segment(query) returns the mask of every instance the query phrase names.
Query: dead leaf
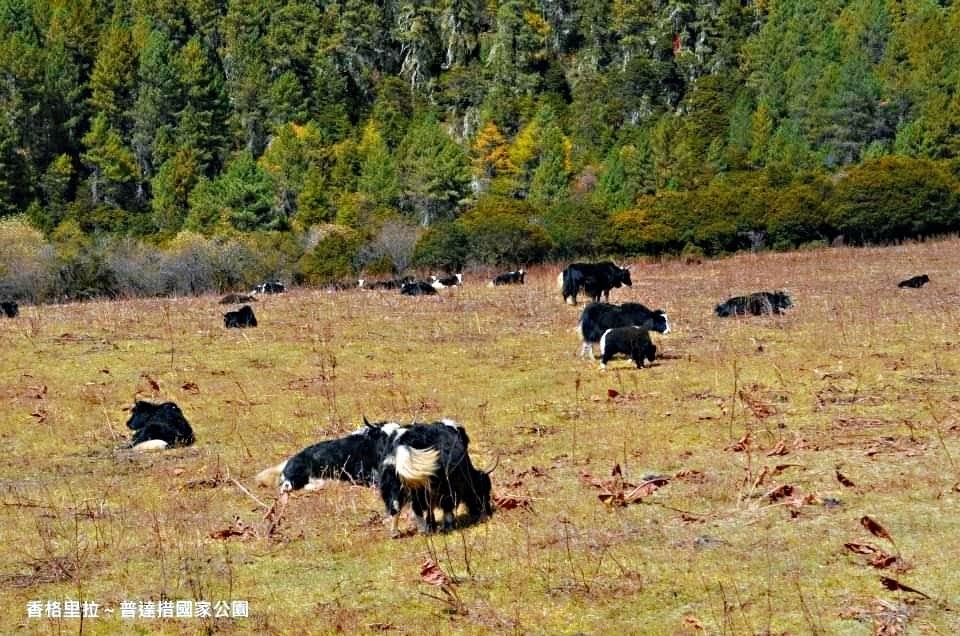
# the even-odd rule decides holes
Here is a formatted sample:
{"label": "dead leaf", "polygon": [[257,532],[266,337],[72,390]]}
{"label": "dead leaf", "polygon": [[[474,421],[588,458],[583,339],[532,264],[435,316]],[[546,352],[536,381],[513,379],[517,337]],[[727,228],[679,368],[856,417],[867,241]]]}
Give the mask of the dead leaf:
{"label": "dead leaf", "polygon": [[141,378],[147,382],[151,389],[154,393],[158,393],[160,391],[160,387],[157,381],[145,373],[141,373]]}
{"label": "dead leaf", "polygon": [[197,384],[193,382],[185,382],[181,387],[181,389],[187,392],[194,394],[199,394],[199,388]]}
{"label": "dead leaf", "polygon": [[838,470],[836,470],[836,477],[840,484],[846,487],[852,488],[856,487],[853,481],[845,476]]}
{"label": "dead leaf", "polygon": [[893,544],[894,542],[892,537],[883,526],[868,516],[864,515],[860,520],[862,526],[875,536],[888,540]]}
{"label": "dead leaf", "polygon": [[900,591],[917,594],[925,598],[931,598],[930,596],[920,591],[905,585],[895,579],[881,575],[880,580],[882,585],[887,589],[893,591]]}
{"label": "dead leaf", "polygon": [[642,483],[628,493],[624,494],[624,499],[627,504],[639,501],[644,497],[649,496],[661,487],[669,483],[669,478],[655,478]]}
{"label": "dead leaf", "polygon": [[729,450],[735,452],[742,452],[748,449],[750,444],[750,433],[748,432],[739,440],[735,443],[727,447],[723,450]]}
{"label": "dead leaf", "polygon": [[532,510],[532,504],[528,498],[507,495],[503,496],[493,496],[492,499],[495,506],[498,510],[512,510],[518,508]]}
{"label": "dead leaf", "polygon": [[850,542],[843,544],[847,549],[858,554],[869,555],[873,555],[882,552],[877,548],[869,544],[857,543]]}
{"label": "dead leaf", "polygon": [[784,484],[768,492],[765,496],[773,502],[783,499],[792,495],[794,490],[793,486],[788,484]]}
{"label": "dead leaf", "polygon": [[702,622],[695,617],[696,616],[688,615],[683,617],[683,626],[698,632],[706,632],[705,627]]}
{"label": "dead leaf", "polygon": [[764,465],[762,469],[754,481],[753,488],[758,488],[762,485],[766,478],[768,474],[768,467]]}
{"label": "dead leaf", "polygon": [[239,515],[235,516],[232,526],[223,529],[210,532],[208,536],[214,539],[225,540],[232,537],[247,538],[255,538],[256,532],[254,528],[246,524],[240,519]]}
{"label": "dead leaf", "polygon": [[607,394],[608,398],[612,399],[618,397],[620,394],[617,390],[613,389],[607,389]]}
{"label": "dead leaf", "polygon": [[770,456],[781,456],[789,454],[789,450],[788,450],[784,441],[781,440],[765,455]]}
{"label": "dead leaf", "polygon": [[420,574],[421,580],[429,584],[439,586],[452,585],[454,581],[430,558],[426,558],[421,565]]}
{"label": "dead leaf", "polygon": [[898,557],[897,556],[884,553],[880,553],[868,559],[868,563],[873,567],[879,569],[886,569],[898,561]]}

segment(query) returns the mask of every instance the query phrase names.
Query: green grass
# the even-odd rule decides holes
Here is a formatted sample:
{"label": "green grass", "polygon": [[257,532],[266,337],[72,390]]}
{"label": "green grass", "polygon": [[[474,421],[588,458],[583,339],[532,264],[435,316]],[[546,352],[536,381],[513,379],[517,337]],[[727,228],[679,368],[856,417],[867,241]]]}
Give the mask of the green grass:
{"label": "green grass", "polygon": [[[668,310],[675,331],[654,338],[664,356],[640,371],[623,359],[604,372],[578,356],[577,309],[563,305],[555,280],[558,268],[532,269],[524,286],[492,288],[476,278],[436,299],[402,297],[395,293],[294,291],[257,302],[258,329],[223,330],[218,298],[154,299],[23,308],[19,318],[0,321],[0,451],[0,633],[176,634],[465,633],[569,634],[958,633],[960,460],[960,273],[960,241],[950,240],[883,249],[841,249],[733,258],[700,264],[635,263],[633,289],[613,290],[614,302],[633,300]],[[315,441],[355,430],[362,417],[403,421],[450,416],[466,424],[477,464],[492,465],[495,496],[521,505],[500,509],[489,522],[445,535],[390,538],[375,491],[343,484],[288,497],[272,530],[264,517],[277,496],[254,485],[254,474]],[[198,443],[190,448],[140,455],[116,449],[129,438],[125,410],[137,398],[177,401],[197,431]],[[249,618],[120,619],[120,601],[246,600]],[[789,289],[797,307],[785,316],[718,320],[712,306],[729,296],[774,287]],[[27,603],[79,599],[113,607],[115,614],[87,620],[27,617]],[[671,478],[666,484],[626,506],[607,506],[598,496],[624,494],[654,474]],[[899,558],[881,570],[844,545],[863,543]],[[453,582],[445,590],[421,579],[420,567],[430,557]],[[933,281],[921,290],[897,289],[898,280],[927,272]],[[883,525],[895,543],[868,533],[859,520],[866,515]],[[929,596],[883,587],[885,576]],[[612,480],[617,464],[627,485]],[[841,485],[837,470],[856,485]]]}

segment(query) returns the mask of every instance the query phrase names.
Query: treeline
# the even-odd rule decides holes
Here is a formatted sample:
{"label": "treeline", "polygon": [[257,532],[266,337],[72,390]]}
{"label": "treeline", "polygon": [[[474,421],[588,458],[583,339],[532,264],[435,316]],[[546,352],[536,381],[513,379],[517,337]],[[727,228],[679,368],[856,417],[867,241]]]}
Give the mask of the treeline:
{"label": "treeline", "polygon": [[[66,297],[110,293],[166,293],[190,287],[171,264],[136,285],[110,264],[149,253],[154,266],[183,249],[208,249],[212,263],[207,284],[225,288],[243,283],[220,258],[257,264],[245,270],[312,284],[416,266],[457,270],[471,263],[514,265],[554,259],[682,253],[713,255],[749,248],[787,249],[820,241],[883,242],[960,230],[957,175],[960,123],[960,9],[930,0],[683,1],[443,0],[369,2],[358,0],[0,0],[0,217],[27,220],[35,236],[14,220],[7,227],[28,243],[40,236],[57,283],[36,296]],[[0,282],[16,274],[1,258]]]}

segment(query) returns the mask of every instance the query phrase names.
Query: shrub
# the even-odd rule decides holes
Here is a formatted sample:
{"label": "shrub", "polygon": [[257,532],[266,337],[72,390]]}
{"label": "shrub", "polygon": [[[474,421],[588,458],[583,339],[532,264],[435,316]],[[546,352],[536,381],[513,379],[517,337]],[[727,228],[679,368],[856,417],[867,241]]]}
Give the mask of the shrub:
{"label": "shrub", "polygon": [[25,217],[18,216],[0,219],[0,244],[4,245],[0,253],[0,298],[21,300],[28,299],[37,301],[47,295],[47,288],[55,267],[53,248],[44,238],[41,232],[32,227]]}
{"label": "shrub", "polygon": [[301,284],[318,285],[333,282],[356,276],[359,264],[359,254],[362,243],[362,237],[356,230],[342,226],[330,224],[312,227],[310,231],[312,236],[310,241],[313,246],[299,259],[294,271],[294,281]]}
{"label": "shrub", "polygon": [[945,166],[929,160],[889,156],[850,169],[838,182],[827,203],[830,221],[839,233],[855,244],[881,242],[941,234],[960,229],[960,204],[958,200],[958,182]]}
{"label": "shrub", "polygon": [[496,197],[484,197],[475,208],[456,221],[462,227],[469,244],[471,257],[480,262],[499,265],[511,265],[544,261],[554,246],[552,239],[544,228],[537,223],[538,217],[536,208],[528,202]]}

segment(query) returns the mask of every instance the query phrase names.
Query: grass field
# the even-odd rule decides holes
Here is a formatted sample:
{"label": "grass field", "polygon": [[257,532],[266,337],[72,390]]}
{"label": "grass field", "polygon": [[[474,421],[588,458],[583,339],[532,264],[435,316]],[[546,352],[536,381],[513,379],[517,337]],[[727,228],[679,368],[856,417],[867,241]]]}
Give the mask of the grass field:
{"label": "grass field", "polygon": [[[555,282],[559,267],[532,269],[525,286],[488,288],[487,278],[467,273],[463,288],[444,290],[439,298],[408,298],[393,292],[295,290],[255,302],[258,329],[224,330],[217,297],[117,301],[22,308],[19,318],[0,320],[0,451],[0,634],[178,634],[951,634],[960,633],[960,385],[960,240],[877,249],[839,248],[788,254],[748,255],[701,263],[634,263],[634,287],[612,291],[613,302],[636,301],[669,311],[674,332],[653,337],[664,356],[642,371],[626,360],[614,361],[605,372],[577,356],[579,307],[564,306]],[[370,489],[339,483],[280,502],[275,492],[255,486],[253,475],[309,444],[354,430],[362,419],[405,421],[453,417],[467,426],[474,460],[481,467],[500,461],[492,477],[499,508],[490,521],[446,534],[390,539],[379,497]],[[127,409],[136,398],[177,401],[197,432],[197,445],[144,455],[125,451]],[[717,301],[761,289],[788,289],[796,307],[785,315],[719,320],[711,312]],[[898,289],[897,281],[924,272],[933,281],[924,289]],[[78,603],[87,603],[87,618],[74,617]]]}

